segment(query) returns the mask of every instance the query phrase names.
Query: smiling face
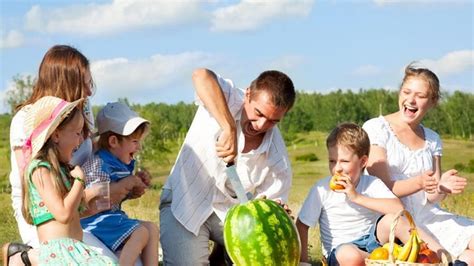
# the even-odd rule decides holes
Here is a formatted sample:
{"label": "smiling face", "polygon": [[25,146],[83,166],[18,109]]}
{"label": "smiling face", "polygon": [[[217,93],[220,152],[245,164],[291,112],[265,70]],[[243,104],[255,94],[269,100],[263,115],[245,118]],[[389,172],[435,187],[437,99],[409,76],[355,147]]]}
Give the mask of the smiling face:
{"label": "smiling face", "polygon": [[328,148],[328,154],[329,168],[331,175],[338,173],[342,173],[349,176],[354,184],[357,184],[361,174],[367,163],[368,157],[369,156],[365,155],[359,157],[356,152],[345,146],[338,144],[332,146]]}
{"label": "smiling face", "polygon": [[118,140],[117,136],[113,135],[109,137],[109,144],[110,146],[109,151],[121,161],[125,164],[130,164],[134,158],[134,157],[141,149],[141,138],[130,136],[126,137],[122,137],[121,140]]}
{"label": "smiling face", "polygon": [[269,94],[265,91],[261,91],[255,94],[251,97],[249,88],[246,90],[245,99],[241,120],[242,133],[247,137],[254,137],[262,135],[278,123],[284,116],[288,108],[277,107],[274,105]]}
{"label": "smiling face", "polygon": [[78,149],[83,140],[83,135],[84,119],[82,114],[80,111],[76,111],[70,121],[62,127],[57,129],[52,135],[53,140],[56,145],[58,152],[59,157],[58,158],[60,162],[64,163],[68,163],[71,161],[73,153]]}
{"label": "smiling face", "polygon": [[402,120],[407,123],[413,125],[418,125],[421,121],[425,115],[434,105],[434,104],[430,95],[430,88],[428,83],[424,79],[415,77],[411,77],[406,80],[403,84],[400,90],[399,95],[399,112]]}

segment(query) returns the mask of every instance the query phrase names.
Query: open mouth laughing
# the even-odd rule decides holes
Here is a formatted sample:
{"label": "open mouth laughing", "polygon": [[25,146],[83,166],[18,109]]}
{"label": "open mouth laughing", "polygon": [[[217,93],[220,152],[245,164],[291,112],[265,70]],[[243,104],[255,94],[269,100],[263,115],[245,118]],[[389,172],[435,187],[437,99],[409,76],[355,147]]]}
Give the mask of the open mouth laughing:
{"label": "open mouth laughing", "polygon": [[411,117],[412,116],[416,115],[416,114],[418,110],[418,108],[413,106],[408,105],[404,105],[404,113],[409,116]]}

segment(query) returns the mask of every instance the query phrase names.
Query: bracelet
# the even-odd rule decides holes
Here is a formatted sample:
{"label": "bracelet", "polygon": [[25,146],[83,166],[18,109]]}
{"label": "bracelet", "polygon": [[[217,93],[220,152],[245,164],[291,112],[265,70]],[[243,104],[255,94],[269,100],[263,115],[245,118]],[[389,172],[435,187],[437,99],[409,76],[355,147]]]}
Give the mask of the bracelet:
{"label": "bracelet", "polygon": [[85,186],[85,181],[82,179],[78,177],[74,177],[74,179],[78,181],[82,184],[83,188],[85,188],[86,184]]}

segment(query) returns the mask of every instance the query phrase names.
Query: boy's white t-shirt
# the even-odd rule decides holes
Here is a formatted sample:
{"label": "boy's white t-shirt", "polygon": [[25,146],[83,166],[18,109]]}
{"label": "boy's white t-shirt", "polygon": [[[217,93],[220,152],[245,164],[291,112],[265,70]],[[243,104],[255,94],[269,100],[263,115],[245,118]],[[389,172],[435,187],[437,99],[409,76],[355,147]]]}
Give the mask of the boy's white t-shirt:
{"label": "boy's white t-shirt", "polygon": [[[311,189],[300,211],[298,218],[301,222],[311,227],[316,226],[319,221],[323,254],[327,257],[331,250],[342,244],[351,242],[369,233],[371,227],[376,221],[381,214],[351,202],[347,198],[345,193],[332,191],[329,187],[330,176],[318,181]],[[359,183],[356,188],[357,192],[362,195],[373,198],[397,198],[386,186],[381,180],[376,177],[368,175],[361,175]]]}

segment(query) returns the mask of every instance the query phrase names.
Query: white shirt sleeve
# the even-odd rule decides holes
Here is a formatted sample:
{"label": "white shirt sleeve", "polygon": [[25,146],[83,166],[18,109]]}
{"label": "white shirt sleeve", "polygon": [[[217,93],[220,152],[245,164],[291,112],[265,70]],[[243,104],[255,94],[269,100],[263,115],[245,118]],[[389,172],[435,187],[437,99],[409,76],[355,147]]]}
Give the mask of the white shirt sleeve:
{"label": "white shirt sleeve", "polygon": [[424,127],[423,127],[425,134],[425,138],[429,143],[431,151],[433,156],[442,156],[442,151],[443,147],[442,146],[442,142],[440,136],[434,131],[428,128]]}
{"label": "white shirt sleeve", "polygon": [[12,119],[10,127],[10,146],[12,150],[16,149],[17,148],[21,148],[25,142],[27,137],[25,133],[24,126],[24,124],[26,113],[27,112],[22,109],[16,113]]}
{"label": "white shirt sleeve", "polygon": [[303,204],[299,213],[298,218],[302,223],[308,226],[313,227],[317,225],[319,218],[321,214],[322,206],[323,206],[321,197],[320,192],[318,189],[318,182],[311,189]]}
{"label": "white shirt sleeve", "polygon": [[[218,83],[221,88],[230,110],[233,115],[235,113],[235,109],[240,110],[240,109],[242,105],[242,100],[240,95],[239,97],[239,92],[240,90],[235,87],[231,79],[224,79],[224,78],[217,74],[216,73],[217,81]],[[195,103],[200,106],[204,106],[202,101],[199,97],[195,91]]]}
{"label": "white shirt sleeve", "polygon": [[12,192],[11,190],[14,210],[15,208],[15,213],[21,213],[21,208],[22,202],[21,198],[22,192],[22,186],[21,182],[22,178],[19,164],[23,164],[23,161],[18,162],[16,157],[15,150],[21,149],[27,139],[24,128],[24,123],[26,115],[26,109],[29,107],[27,106],[19,110],[13,117],[10,126],[10,165],[11,169],[9,179],[11,186]]}
{"label": "white shirt sleeve", "polygon": [[367,132],[370,142],[371,145],[376,145],[386,149],[386,144],[389,136],[388,135],[388,131],[384,129],[385,125],[381,117],[376,117],[378,118],[374,118],[367,121],[363,124],[363,129]]}

